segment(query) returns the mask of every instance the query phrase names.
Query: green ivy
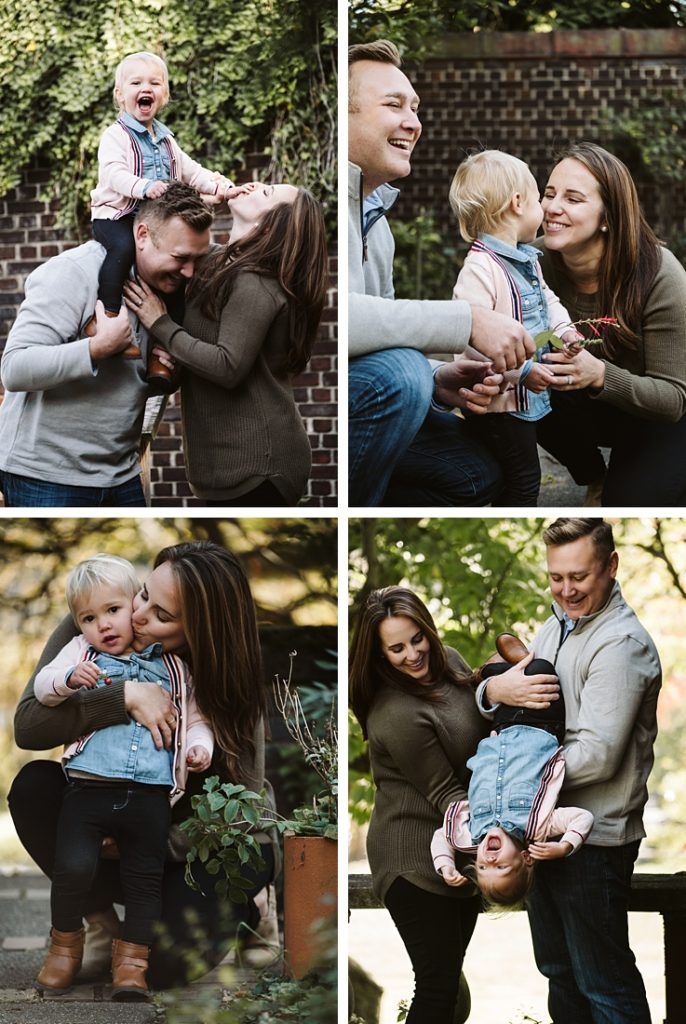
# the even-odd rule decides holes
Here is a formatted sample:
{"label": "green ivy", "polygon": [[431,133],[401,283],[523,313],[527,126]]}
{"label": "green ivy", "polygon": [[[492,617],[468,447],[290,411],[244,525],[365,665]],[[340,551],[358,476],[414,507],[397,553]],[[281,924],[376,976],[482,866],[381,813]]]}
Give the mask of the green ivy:
{"label": "green ivy", "polygon": [[22,171],[38,159],[49,163],[48,198],[57,198],[60,223],[73,228],[86,220],[90,192],[97,179],[97,143],[102,130],[117,117],[111,96],[115,66],[124,55],[141,49],[159,53],[169,66],[172,100],[161,115],[187,153],[232,177],[239,177],[250,153],[262,154],[267,161],[264,177],[310,187],[324,203],[331,225],[336,208],[336,6],[327,0],[80,0],[6,0],[0,9],[0,96],[5,124],[0,140],[0,196],[19,184]]}

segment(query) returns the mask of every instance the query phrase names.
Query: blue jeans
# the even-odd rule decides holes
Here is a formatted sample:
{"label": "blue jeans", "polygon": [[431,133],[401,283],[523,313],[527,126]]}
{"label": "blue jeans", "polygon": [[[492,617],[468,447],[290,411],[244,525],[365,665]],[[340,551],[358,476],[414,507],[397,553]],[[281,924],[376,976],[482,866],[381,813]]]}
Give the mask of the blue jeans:
{"label": "blue jeans", "polygon": [[534,889],[526,901],[538,969],[549,981],[549,1011],[555,1024],[650,1024],[651,1019],[642,978],[629,945],[628,930],[628,899],[633,867],[640,845],[638,841],[618,847],[583,846],[571,856],[560,860],[536,863]]}
{"label": "blue jeans", "polygon": [[500,473],[493,457],[468,435],[464,421],[452,414],[431,410],[433,380],[430,365],[422,354],[412,349],[390,349],[352,360],[349,366],[349,502],[351,506],[483,506],[494,500],[500,485]]}
{"label": "blue jeans", "polygon": [[122,484],[108,488],[75,486],[36,480],[0,471],[0,488],[3,493],[5,506],[26,508],[39,507],[145,507],[146,503],[139,475]]}

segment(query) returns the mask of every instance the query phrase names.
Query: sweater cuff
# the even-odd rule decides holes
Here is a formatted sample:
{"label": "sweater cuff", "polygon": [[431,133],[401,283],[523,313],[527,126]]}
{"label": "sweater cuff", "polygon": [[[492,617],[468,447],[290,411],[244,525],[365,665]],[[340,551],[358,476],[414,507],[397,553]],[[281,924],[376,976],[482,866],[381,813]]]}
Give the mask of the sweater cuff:
{"label": "sweater cuff", "polygon": [[123,683],[115,683],[110,686],[90,689],[83,688],[78,692],[82,700],[87,732],[112,725],[127,724],[130,720],[126,710],[125,699],[125,687]]}
{"label": "sweater cuff", "polygon": [[172,319],[169,313],[165,313],[154,322],[149,329],[149,333],[154,336],[155,340],[160,342],[168,348],[176,332],[182,329],[180,325]]}

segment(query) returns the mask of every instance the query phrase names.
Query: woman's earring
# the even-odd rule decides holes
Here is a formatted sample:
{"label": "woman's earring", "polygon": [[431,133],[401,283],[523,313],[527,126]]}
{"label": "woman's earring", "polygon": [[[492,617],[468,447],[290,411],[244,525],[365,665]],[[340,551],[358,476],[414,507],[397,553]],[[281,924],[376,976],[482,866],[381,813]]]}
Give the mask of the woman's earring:
{"label": "woman's earring", "polygon": [[609,228],[605,225],[604,225],[600,227],[600,231],[604,233],[607,233],[608,229]]}

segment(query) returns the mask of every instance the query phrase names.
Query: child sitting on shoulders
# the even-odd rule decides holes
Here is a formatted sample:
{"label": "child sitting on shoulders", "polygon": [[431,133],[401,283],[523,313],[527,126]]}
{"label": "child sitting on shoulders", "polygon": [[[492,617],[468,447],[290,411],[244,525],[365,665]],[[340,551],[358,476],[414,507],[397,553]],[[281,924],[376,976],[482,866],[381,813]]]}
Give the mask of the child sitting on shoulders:
{"label": "child sitting on shoulders", "polygon": [[198,711],[184,662],[176,655],[163,652],[160,644],[151,644],[139,653],[134,650],[133,601],[140,587],[133,565],[121,558],[100,554],[75,566],[67,581],[67,601],[75,623],[81,630],[35,678],[34,696],[44,705],[57,706],[81,688],[108,686],[114,681],[132,680],[161,686],[171,693],[176,722],[171,749],[157,748],[147,727],[134,721],[100,729],[80,738],[65,749],[62,761],[69,782],[60,811],[51,893],[52,930],[49,950],[35,983],[38,990],[61,994],[70,988],[81,964],[84,942],[83,921],[104,838],[114,837],[120,854],[120,869],[126,916],[112,950],[113,1000],[147,999],[146,969],[155,925],[162,915],[162,879],[173,804],[184,792],[188,771],[201,772],[210,766],[214,743],[212,732]]}
{"label": "child sitting on shoulders", "polygon": [[[170,100],[168,72],[165,62],[157,55],[145,51],[125,56],[115,71],[114,100],[119,109],[119,119],[103,131],[98,148],[99,176],[97,187],[91,192],[91,207],[94,238],[106,248],[107,254],[100,270],[98,298],[102,301],[106,315],[116,318],[122,305],[122,290],[135,259],[133,218],[140,201],[161,197],[171,181],[180,180],[194,187],[211,202],[220,202],[234,185],[230,180],[201,166],[180,149],[170,129],[155,118]],[[133,359],[141,354],[137,346],[131,346],[123,354]],[[93,317],[86,328],[86,335],[95,334]]]}
{"label": "child sitting on shoulders", "polygon": [[[468,800],[452,802],[445,814],[443,828],[437,830],[430,845],[434,864],[448,886],[465,885],[471,877],[490,905],[520,907],[533,883],[533,871],[536,860],[558,859],[574,853],[586,839],[593,824],[593,814],[581,808],[556,806],[564,775],[564,758],[561,743],[566,729],[563,695],[545,709],[526,709],[501,704],[495,707],[494,731],[479,743],[476,754],[466,763],[472,774],[468,789]],[[474,674],[475,682],[503,672],[529,652],[512,634],[500,634],[495,643],[499,654]],[[525,674],[555,674],[555,668],[546,660],[534,659],[525,669]],[[455,853],[475,855],[475,867],[468,868],[469,878],[455,867]]]}
{"label": "child sitting on shoulders", "polygon": [[[472,244],[453,290],[453,297],[500,312],[521,322],[532,336],[550,328],[571,345],[580,336],[570,324],[570,316],[545,283],[538,264],[540,252],[532,245],[543,219],[537,184],[527,164],[512,155],[494,150],[485,150],[471,155],[457,167],[448,196],[463,238]],[[541,478],[536,439],[536,422],[551,411],[548,388],[557,378],[539,361],[541,353],[551,350],[546,345],[517,370],[505,373],[505,391],[494,399],[485,415],[469,417],[470,426],[495,455],[503,471],[504,487],[497,501],[503,506],[536,506]],[[479,359],[484,358],[468,346],[466,354]]]}

